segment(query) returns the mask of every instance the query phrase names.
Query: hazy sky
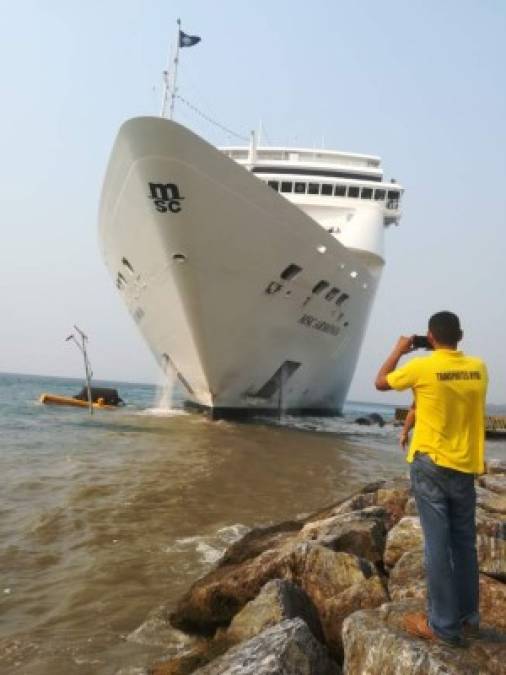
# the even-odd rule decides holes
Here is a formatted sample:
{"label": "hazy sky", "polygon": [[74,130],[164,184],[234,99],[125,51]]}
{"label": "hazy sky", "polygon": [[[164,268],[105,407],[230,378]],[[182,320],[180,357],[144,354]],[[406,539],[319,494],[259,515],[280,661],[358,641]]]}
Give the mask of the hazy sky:
{"label": "hazy sky", "polygon": [[[394,176],[406,187],[402,222],[387,231],[387,262],[349,398],[398,402],[398,394],[378,394],[371,384],[378,367],[400,333],[424,332],[429,314],[446,308],[460,313],[465,333],[464,350],[484,356],[490,368],[490,402],[506,402],[506,141],[506,2],[502,0],[362,0],[358,2],[279,0],[234,1],[92,0],[0,0],[0,70],[2,93],[0,111],[1,264],[0,269],[0,371],[81,376],[81,361],[76,348],[63,342],[75,321],[89,333],[92,363],[97,377],[136,381],[158,381],[158,370],[106,271],[97,246],[97,211],[101,184],[111,146],[121,122],[132,116],[159,113],[161,75],[178,15],[186,32],[202,36],[202,43],[181,53],[180,93],[232,130],[243,133],[263,122],[269,143],[314,147],[324,142],[328,148],[381,155],[387,178]],[[180,106],[175,117],[215,144],[227,144],[234,140]]]}

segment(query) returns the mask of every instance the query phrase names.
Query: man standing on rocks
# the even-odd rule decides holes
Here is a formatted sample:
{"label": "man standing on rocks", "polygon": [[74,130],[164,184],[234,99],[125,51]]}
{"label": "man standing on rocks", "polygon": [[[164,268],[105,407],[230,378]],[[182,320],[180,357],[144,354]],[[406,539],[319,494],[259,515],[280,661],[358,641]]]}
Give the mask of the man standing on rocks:
{"label": "man standing on rocks", "polygon": [[463,335],[458,316],[443,310],[429,319],[427,338],[433,350],[429,355],[412,359],[402,367],[397,368],[400,358],[414,350],[413,337],[401,337],[378,373],[375,383],[377,390],[413,390],[416,407],[415,427],[407,458],[410,468],[411,483],[425,539],[425,559],[428,595],[428,616],[419,613],[405,616],[405,627],[408,632],[427,639],[438,639],[455,646],[466,646],[464,635],[477,634],[479,626],[479,586],[475,519],[476,497],[473,476],[484,472],[484,423],[485,401],[488,378],[485,364],[481,359],[464,354],[456,348]]}

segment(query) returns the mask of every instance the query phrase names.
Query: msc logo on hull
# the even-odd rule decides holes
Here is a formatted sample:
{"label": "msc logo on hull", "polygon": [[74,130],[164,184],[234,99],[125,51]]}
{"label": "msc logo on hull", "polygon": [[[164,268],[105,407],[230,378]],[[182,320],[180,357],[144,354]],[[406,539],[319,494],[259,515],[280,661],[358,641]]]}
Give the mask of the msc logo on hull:
{"label": "msc logo on hull", "polygon": [[180,195],[178,186],[176,184],[168,183],[169,184],[153,183],[149,183],[150,192],[149,197],[153,202],[156,208],[159,212],[164,213],[168,211],[172,213],[179,213],[181,210],[181,201],[185,198]]}

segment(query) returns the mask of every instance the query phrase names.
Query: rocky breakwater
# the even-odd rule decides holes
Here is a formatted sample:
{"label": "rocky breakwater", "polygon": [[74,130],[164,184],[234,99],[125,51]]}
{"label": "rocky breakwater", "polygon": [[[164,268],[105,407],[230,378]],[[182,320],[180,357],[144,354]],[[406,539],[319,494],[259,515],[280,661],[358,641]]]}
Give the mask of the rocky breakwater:
{"label": "rocky breakwater", "polygon": [[430,674],[444,673],[457,675],[506,674],[506,464],[492,463],[488,474],[478,479],[478,545],[480,573],[482,632],[465,651],[411,637],[401,629],[405,613],[425,608],[426,588],[423,560],[423,536],[407,478],[368,485],[349,498],[302,519],[253,530],[229,548],[212,571],[194,583],[169,616],[172,626],[193,636],[192,641],[178,656],[154,664],[145,673],[151,675],[219,675],[321,675],[345,673],[349,675]]}

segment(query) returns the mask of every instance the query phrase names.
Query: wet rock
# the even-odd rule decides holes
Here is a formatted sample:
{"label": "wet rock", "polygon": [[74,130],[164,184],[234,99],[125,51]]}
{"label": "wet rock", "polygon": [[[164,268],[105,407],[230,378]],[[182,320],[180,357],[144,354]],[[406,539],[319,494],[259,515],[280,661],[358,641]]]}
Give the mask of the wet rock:
{"label": "wet rock", "polygon": [[253,559],[249,559],[239,564],[223,565],[217,568],[196,582],[179,602],[176,609],[170,616],[171,624],[176,628],[189,632],[211,634],[219,627],[228,624],[236,613],[249,601],[256,597],[262,587],[269,581],[276,578],[292,580],[305,590],[315,603],[317,599],[341,592],[345,588],[359,582],[375,573],[374,565],[347,553],[337,553],[319,545],[304,543],[288,543],[280,548],[265,551]]}
{"label": "wet rock", "polygon": [[402,628],[404,617],[409,612],[424,610],[424,603],[418,600],[406,600],[401,602],[384,604],[380,609],[360,611],[353,614],[345,620],[343,628],[343,638],[345,655],[344,672],[350,675],[428,675],[479,675],[504,673],[504,663],[506,659],[506,643],[500,635],[494,634],[485,639],[472,641],[470,648],[466,650],[459,650],[440,643],[435,643],[410,636]]}
{"label": "wet rock", "polygon": [[386,529],[384,522],[385,510],[380,507],[371,507],[358,511],[346,513],[321,520],[307,523],[298,534],[299,539],[314,541],[335,551],[344,551],[377,563],[381,562],[385,545]]}
{"label": "wet rock", "polygon": [[416,550],[422,550],[424,541],[423,534],[419,518],[412,516],[405,516],[391,529],[387,536],[384,558],[385,565],[389,567],[393,567],[405,552]]}
{"label": "wet rock", "polygon": [[506,474],[497,474],[495,475],[486,475],[480,476],[479,481],[478,481],[481,486],[496,493],[506,495]]}
{"label": "wet rock", "polygon": [[215,659],[223,655],[231,645],[221,638],[216,640],[198,640],[191,648],[186,649],[170,659],[157,662],[150,668],[149,675],[188,675],[205,666]]}
{"label": "wet rock", "polygon": [[293,520],[266,527],[254,528],[227,549],[219,562],[219,566],[242,563],[246,560],[251,559],[263,552],[267,550],[276,548],[290,541],[302,527],[302,522]]}
{"label": "wet rock", "polygon": [[304,620],[315,637],[321,642],[323,641],[323,632],[318,614],[313,603],[306,593],[291,581],[277,579],[269,582],[264,586],[257,597],[248,603],[235,616],[224,636],[230,644],[235,644],[253,637],[269,627],[285,620],[298,617]]}
{"label": "wet rock", "polygon": [[372,414],[364,415],[359,417],[354,420],[355,424],[366,426],[377,425],[383,427],[385,423],[383,418],[380,414],[376,413],[370,413]]}
{"label": "wet rock", "polygon": [[267,629],[255,637],[232,648],[224,655],[216,659],[206,666],[195,671],[199,675],[337,675],[340,671],[338,665],[331,660],[325,647],[317,641],[302,619],[298,618],[284,621]]}
{"label": "wet rock", "polygon": [[490,459],[487,463],[487,474],[506,474],[506,460],[496,459]]}
{"label": "wet rock", "polygon": [[[325,517],[329,517],[335,515],[339,515],[352,512],[355,512],[375,505],[376,497],[376,492],[370,492],[368,493],[359,493],[351,497],[332,509]],[[321,519],[323,519],[323,515]]]}

